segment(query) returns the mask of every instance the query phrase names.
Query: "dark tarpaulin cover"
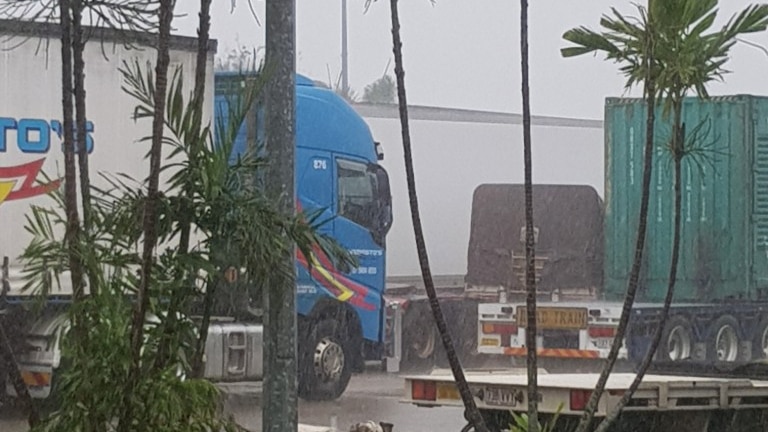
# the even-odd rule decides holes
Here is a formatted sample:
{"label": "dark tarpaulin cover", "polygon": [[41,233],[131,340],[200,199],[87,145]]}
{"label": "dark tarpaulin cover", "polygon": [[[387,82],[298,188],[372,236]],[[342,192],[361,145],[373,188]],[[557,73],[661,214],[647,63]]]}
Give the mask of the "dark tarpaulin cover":
{"label": "dark tarpaulin cover", "polygon": [[[539,230],[536,257],[546,257],[537,290],[542,293],[557,289],[565,295],[569,292],[587,290],[593,293],[602,285],[603,241],[603,205],[601,199],[592,186],[572,185],[533,185],[534,225]],[[520,257],[520,264],[524,264],[525,248],[521,240],[522,230],[525,226],[524,186],[516,184],[485,184],[477,187],[473,197],[466,283],[470,285],[491,286],[503,285],[514,291],[524,290],[524,283],[512,266],[512,254]]]}

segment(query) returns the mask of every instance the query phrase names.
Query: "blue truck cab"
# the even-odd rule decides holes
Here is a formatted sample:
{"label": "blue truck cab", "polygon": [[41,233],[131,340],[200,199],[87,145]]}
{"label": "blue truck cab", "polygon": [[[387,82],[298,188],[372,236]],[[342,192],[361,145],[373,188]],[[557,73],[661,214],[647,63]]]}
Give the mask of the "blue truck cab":
{"label": "blue truck cab", "polygon": [[[295,176],[298,210],[323,210],[319,220],[328,220],[319,230],[330,235],[357,257],[359,266],[344,274],[317,248],[312,259],[297,252],[297,286],[299,395],[303,398],[321,400],[335,399],[343,393],[353,372],[362,371],[366,359],[381,359],[384,340],[384,300],[386,252],[385,239],[392,222],[392,208],[389,181],[386,171],[377,163],[384,157],[363,118],[345,101],[331,90],[301,75],[296,75],[296,129]],[[226,116],[228,98],[219,90],[225,80],[240,79],[241,75],[233,73],[216,73],[215,117]],[[232,152],[239,154],[247,149],[248,137],[259,136],[263,132],[249,133],[248,126],[262,123],[246,120],[241,126]]]}

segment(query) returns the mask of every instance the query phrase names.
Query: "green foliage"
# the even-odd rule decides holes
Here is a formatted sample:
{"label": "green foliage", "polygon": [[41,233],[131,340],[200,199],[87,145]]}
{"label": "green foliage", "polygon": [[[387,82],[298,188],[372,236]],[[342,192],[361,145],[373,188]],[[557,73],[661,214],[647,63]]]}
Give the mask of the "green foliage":
{"label": "green foliage", "polygon": [[635,4],[639,17],[625,17],[614,8],[611,9],[611,15],[604,15],[600,21],[600,26],[606,29],[605,33],[601,33],[582,26],[564,32],[563,38],[575,45],[561,49],[562,57],[570,57],[593,53],[603,53],[606,59],[620,64],[620,70],[627,78],[625,88],[629,89],[635,85],[644,83],[650,72],[656,72],[655,63],[651,67],[652,71],[648,71],[646,64],[655,42],[651,36],[653,32],[647,9],[641,5]]}
{"label": "green foliage", "polygon": [[[131,306],[124,296],[111,290],[105,290],[96,295],[89,296],[72,311],[89,331],[86,339],[62,338],[62,356],[66,361],[54,382],[54,400],[45,402],[54,409],[43,423],[33,430],[46,432],[86,430],[97,431],[111,431],[123,402],[123,393],[130,365],[130,318]],[[182,431],[234,430],[235,425],[220,416],[219,390],[207,381],[182,379],[178,365],[161,370],[151,368],[146,365],[143,370],[132,401],[136,410],[136,423],[133,430]],[[153,353],[145,352],[144,359],[150,359]],[[148,347],[154,336],[147,336]]]}
{"label": "green foliage", "polygon": [[[67,309],[67,320],[60,329],[63,364],[55,377],[53,409],[39,431],[108,431],[123,408],[127,388],[135,389],[129,396],[135,415],[132,430],[173,431],[196,431],[230,429],[236,426],[221,417],[218,389],[209,382],[187,378],[192,368],[190,360],[198,356],[207,332],[186,316],[223,286],[221,274],[228,268],[241,269],[247,281],[274,280],[295,270],[282,258],[295,247],[311,258],[316,247],[331,257],[343,270],[357,264],[355,258],[329,237],[316,232],[323,223],[319,211],[304,212],[286,219],[265,196],[259,180],[264,163],[257,148],[231,159],[236,132],[258,99],[265,82],[263,73],[241,78],[232,94],[226,123],[218,122],[215,135],[210,126],[202,123],[202,107],[187,96],[180,68],[172,73],[168,89],[164,144],[170,148],[162,168],[168,179],[159,196],[158,245],[149,291],[150,307],[144,321],[145,329],[138,382],[127,384],[131,362],[131,303],[139,283],[142,210],[147,197],[146,182],[121,173],[100,173],[107,187],[92,187],[92,230],[77,237],[76,252],[83,263],[91,295]],[[41,309],[46,296],[67,285],[69,265],[68,248],[62,236],[66,223],[63,194],[56,190],[53,207],[33,207],[27,218],[26,229],[34,236],[23,255],[27,289],[39,294]],[[146,71],[137,63],[123,63],[124,90],[136,100],[135,120],[151,119],[154,111],[154,78],[148,64]],[[184,224],[190,225],[196,241],[190,251],[180,251],[177,246]],[[67,331],[74,318],[89,330],[80,336]],[[253,291],[238,294],[249,299],[258,297]],[[240,289],[254,287],[254,283],[239,285]]]}
{"label": "green foliage", "polygon": [[661,66],[657,78],[659,96],[664,98],[664,114],[668,116],[674,111],[680,111],[682,99],[690,89],[703,98],[709,97],[707,86],[712,81],[721,80],[728,71],[723,68],[728,61],[730,50],[741,35],[764,31],[768,25],[768,5],[752,5],[735,15],[719,30],[711,31],[718,12],[718,0],[651,0],[649,4],[651,14],[657,25],[657,48],[654,55]]}
{"label": "green foliage", "polygon": [[717,18],[719,0],[649,0],[647,7],[636,4],[638,17],[626,17],[613,8],[610,15],[604,15],[599,22],[605,32],[601,33],[582,26],[567,31],[562,37],[574,45],[560,50],[564,58],[599,52],[605,54],[605,58],[622,64],[620,70],[627,76],[626,89],[643,82],[645,74],[643,59],[648,55],[652,44],[653,54],[653,70],[658,96],[668,98],[664,101],[665,113],[669,113],[673,101],[669,96],[683,88],[693,90],[702,97],[708,97],[707,83],[720,79],[728,72],[723,67],[728,59],[730,50],[738,40],[740,35],[764,31],[768,22],[768,5],[751,5],[732,17],[720,30],[709,32]]}
{"label": "green foliage", "polygon": [[[191,200],[189,207],[193,212],[193,228],[201,237],[198,248],[212,253],[207,259],[212,263],[249,269],[254,277],[274,276],[275,269],[290,273],[294,267],[285,268],[284,251],[295,244],[307,256],[312,255],[312,245],[318,245],[336,260],[336,264],[347,269],[355,263],[353,257],[342,249],[330,236],[317,233],[317,228],[328,221],[318,219],[322,210],[306,211],[287,221],[264,195],[259,175],[266,162],[261,156],[261,144],[232,160],[231,156],[237,131],[264,88],[267,73],[260,70],[232,82],[233,87],[243,86],[241,91],[232,90],[228,101],[229,111],[226,124],[221,118],[215,127],[218,139],[215,144],[210,128],[204,128],[197,134],[191,121],[194,117],[195,106],[185,104],[180,70],[176,70],[171,82],[166,125],[170,133],[165,142],[171,148],[168,158],[176,160],[165,165],[164,170],[173,170],[162,199],[160,242],[172,241],[179,234],[181,200]],[[130,93],[140,102],[136,112],[137,119],[149,117],[153,111],[154,95],[151,72],[142,78],[139,65],[125,66],[122,71]],[[179,190],[190,187],[189,196],[178,195]]]}
{"label": "green foliage", "polygon": [[[527,413],[520,413],[512,412],[513,423],[510,427],[510,432],[528,432],[530,429]],[[560,403],[552,419],[544,424],[539,423],[536,429],[541,432],[554,432],[564,404]]]}
{"label": "green foliage", "polygon": [[239,72],[241,73],[256,69],[258,56],[256,55],[265,47],[249,48],[245,46],[240,46],[224,52],[216,56],[214,68],[214,72]]}
{"label": "green foliage", "polygon": [[388,75],[384,75],[364,88],[364,94],[362,100],[365,102],[383,104],[390,104],[395,102],[396,91],[394,79]]}

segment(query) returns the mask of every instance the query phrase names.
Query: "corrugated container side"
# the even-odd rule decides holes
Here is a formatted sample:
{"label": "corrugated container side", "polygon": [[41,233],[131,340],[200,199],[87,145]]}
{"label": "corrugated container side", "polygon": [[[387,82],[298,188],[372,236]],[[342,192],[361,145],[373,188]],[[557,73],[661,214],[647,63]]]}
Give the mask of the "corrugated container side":
{"label": "corrugated container side", "polygon": [[765,298],[768,290],[768,98],[759,98],[754,100],[752,118],[754,126],[754,140],[753,193],[753,241],[752,245],[753,253],[751,273],[756,295],[760,298]]}
{"label": "corrugated container side", "polygon": [[[766,283],[768,232],[768,120],[768,99],[749,96],[725,96],[704,101],[694,98],[686,99],[683,112],[687,143],[695,148],[684,160],[682,178],[682,242],[675,301],[700,302],[730,298],[756,298]],[[608,99],[606,103],[606,151],[605,286],[606,296],[611,299],[623,299],[634,254],[640,204],[646,115],[645,105],[639,99]],[[657,110],[646,249],[638,301],[662,301],[667,289],[673,230],[673,164],[667,148],[671,134],[671,122]]]}

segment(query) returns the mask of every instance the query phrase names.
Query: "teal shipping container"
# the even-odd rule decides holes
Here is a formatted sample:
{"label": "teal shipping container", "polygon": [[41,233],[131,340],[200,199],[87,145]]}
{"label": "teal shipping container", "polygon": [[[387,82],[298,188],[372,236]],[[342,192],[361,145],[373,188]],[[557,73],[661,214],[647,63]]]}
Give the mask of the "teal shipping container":
{"label": "teal shipping container", "polygon": [[[682,240],[675,301],[701,303],[731,299],[766,299],[768,286],[768,97],[740,95],[717,97],[705,100],[692,97],[685,100],[683,112],[687,143],[696,150],[682,162]],[[640,205],[646,125],[646,108],[641,99],[608,98],[605,107],[605,242],[604,276],[605,298],[609,300],[623,300],[634,255]],[[666,294],[673,237],[673,167],[668,145],[671,135],[671,119],[664,118],[658,108],[655,136],[646,251],[637,301],[662,302]]]}

